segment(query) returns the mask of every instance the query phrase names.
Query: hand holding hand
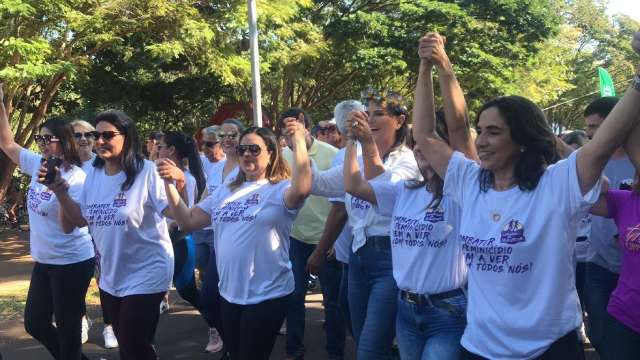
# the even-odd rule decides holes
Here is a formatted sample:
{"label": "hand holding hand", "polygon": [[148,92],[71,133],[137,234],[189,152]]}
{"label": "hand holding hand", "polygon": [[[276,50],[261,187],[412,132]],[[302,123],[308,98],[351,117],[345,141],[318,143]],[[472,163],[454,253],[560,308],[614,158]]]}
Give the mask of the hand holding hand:
{"label": "hand holding hand", "polygon": [[418,52],[421,59],[429,62],[439,68],[447,67],[450,63],[445,50],[446,38],[437,33],[428,33],[420,39]]}
{"label": "hand holding hand", "polygon": [[305,131],[303,114],[301,113],[298,118],[288,117],[283,120],[284,129],[283,130],[283,134],[289,138],[292,145],[295,147],[296,141],[300,141],[304,142],[306,131]]}
{"label": "hand holding hand", "polygon": [[175,182],[179,184],[184,184],[185,178],[183,171],[179,168],[177,166],[172,160],[168,159],[158,159],[156,163],[158,173],[162,179],[166,182],[172,183]]}

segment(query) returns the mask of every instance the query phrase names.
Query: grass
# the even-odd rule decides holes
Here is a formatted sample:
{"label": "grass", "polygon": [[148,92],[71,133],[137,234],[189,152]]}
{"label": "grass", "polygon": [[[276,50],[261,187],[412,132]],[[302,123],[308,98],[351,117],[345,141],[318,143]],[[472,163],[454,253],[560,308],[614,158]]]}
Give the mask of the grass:
{"label": "grass", "polygon": [[[22,320],[29,284],[29,280],[24,280],[22,281],[16,281],[0,284],[0,319],[5,320]],[[95,279],[92,279],[87,292],[86,301],[86,305],[100,305],[99,294],[99,290]]]}

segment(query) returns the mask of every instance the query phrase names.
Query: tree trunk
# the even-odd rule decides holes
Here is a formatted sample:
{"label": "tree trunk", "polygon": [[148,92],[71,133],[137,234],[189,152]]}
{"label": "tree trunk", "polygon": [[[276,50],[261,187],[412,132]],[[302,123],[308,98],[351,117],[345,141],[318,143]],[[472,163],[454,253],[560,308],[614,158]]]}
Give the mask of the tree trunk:
{"label": "tree trunk", "polygon": [[5,152],[0,151],[0,169],[2,169],[0,172],[0,203],[6,203],[5,199],[7,190],[10,185],[13,173],[16,166],[4,153]]}

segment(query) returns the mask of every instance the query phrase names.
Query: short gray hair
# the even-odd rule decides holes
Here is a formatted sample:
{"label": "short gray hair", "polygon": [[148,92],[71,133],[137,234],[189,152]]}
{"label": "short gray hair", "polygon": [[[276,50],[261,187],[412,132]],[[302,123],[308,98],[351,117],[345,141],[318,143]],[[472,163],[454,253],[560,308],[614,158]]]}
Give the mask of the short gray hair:
{"label": "short gray hair", "polygon": [[218,125],[214,125],[207,127],[202,130],[203,135],[211,135],[209,134],[217,135],[220,129],[220,126]]}
{"label": "short gray hair", "polygon": [[365,107],[360,101],[356,100],[345,100],[338,103],[335,107],[334,112],[334,116],[338,129],[342,134],[346,134],[347,131],[346,126],[346,122],[348,114],[353,111],[365,111]]}
{"label": "short gray hair", "polygon": [[79,126],[91,130],[89,131],[94,131],[96,130],[94,126],[90,123],[84,120],[78,119],[76,120],[74,120],[70,123],[72,127]]}

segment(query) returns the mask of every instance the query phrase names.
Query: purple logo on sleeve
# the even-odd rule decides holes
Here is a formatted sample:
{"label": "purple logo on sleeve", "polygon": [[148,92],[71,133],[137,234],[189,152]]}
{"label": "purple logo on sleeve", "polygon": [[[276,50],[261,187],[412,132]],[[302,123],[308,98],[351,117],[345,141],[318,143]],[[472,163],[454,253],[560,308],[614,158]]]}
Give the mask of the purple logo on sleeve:
{"label": "purple logo on sleeve", "polygon": [[126,199],[126,195],[124,192],[120,192],[116,197],[113,202],[113,207],[122,207],[126,206],[127,202]]}
{"label": "purple logo on sleeve", "polygon": [[249,206],[258,205],[261,199],[261,198],[259,193],[255,193],[245,200],[245,204]]}
{"label": "purple logo on sleeve", "polygon": [[629,251],[636,252],[640,251],[640,224],[639,224],[631,228],[627,234],[625,241],[625,246]]}
{"label": "purple logo on sleeve", "polygon": [[518,220],[512,219],[505,225],[501,233],[501,238],[499,242],[509,244],[514,244],[525,241],[524,231],[524,227]]}
{"label": "purple logo on sleeve", "polygon": [[441,206],[436,207],[438,208],[433,208],[431,207],[426,210],[425,216],[423,221],[427,221],[433,223],[441,222],[444,221],[444,211]]}

